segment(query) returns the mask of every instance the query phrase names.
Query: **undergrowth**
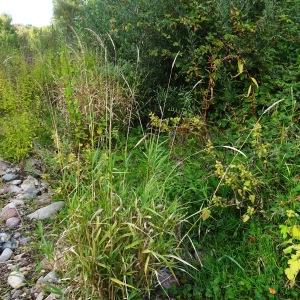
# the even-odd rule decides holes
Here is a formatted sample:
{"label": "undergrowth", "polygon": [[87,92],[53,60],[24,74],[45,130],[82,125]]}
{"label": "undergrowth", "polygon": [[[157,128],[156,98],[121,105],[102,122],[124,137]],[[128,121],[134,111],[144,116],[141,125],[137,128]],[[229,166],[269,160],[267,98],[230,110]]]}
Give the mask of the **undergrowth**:
{"label": "undergrowth", "polygon": [[[47,173],[42,176],[55,186],[55,198],[65,200],[66,206],[48,234],[39,223],[37,230],[42,242],[36,246],[45,257],[53,259],[60,253],[64,257],[57,267],[64,279],[58,287],[67,299],[299,299],[299,195],[300,191],[299,80],[299,55],[293,56],[296,22],[285,4],[275,13],[281,20],[277,23],[270,13],[273,7],[270,1],[253,1],[253,7],[260,12],[252,13],[251,5],[235,1],[233,6],[221,1],[199,3],[179,1],[174,12],[169,12],[168,2],[156,1],[157,6],[164,9],[164,15],[157,14],[155,4],[138,2],[138,8],[131,0],[117,13],[113,3],[106,7],[107,13],[116,13],[104,26],[110,33],[104,36],[97,28],[98,18],[89,18],[90,28],[85,28],[81,13],[95,17],[101,11],[93,10],[107,2],[98,0],[76,7],[76,3],[56,1],[57,24],[54,29],[14,28],[7,18],[1,19],[0,72],[0,156],[18,162],[32,155],[41,157],[47,166]],[[279,44],[267,46],[265,41],[280,28],[282,35],[275,36]],[[143,38],[145,49],[132,46]],[[288,55],[280,62],[278,56],[286,51]],[[134,14],[141,9],[144,20]],[[137,26],[139,37],[131,31]]]}

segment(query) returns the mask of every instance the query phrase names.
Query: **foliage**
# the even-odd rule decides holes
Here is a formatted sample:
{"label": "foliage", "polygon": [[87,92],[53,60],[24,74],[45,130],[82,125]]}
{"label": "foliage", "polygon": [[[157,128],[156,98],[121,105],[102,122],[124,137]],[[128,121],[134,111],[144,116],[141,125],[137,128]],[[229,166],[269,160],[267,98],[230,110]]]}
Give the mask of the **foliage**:
{"label": "foliage", "polygon": [[11,45],[16,46],[18,45],[18,38],[14,26],[11,24],[12,20],[10,16],[3,14],[5,15],[0,15],[0,41],[2,45],[1,44],[2,47]]}
{"label": "foliage", "polygon": [[[33,142],[39,129],[38,130],[39,125],[37,113],[38,113],[40,103],[39,96],[39,92],[37,87],[30,77],[27,66],[23,64],[22,58],[16,56],[8,57],[6,62],[4,62],[4,71],[0,72],[0,96],[1,100],[0,107],[0,120],[2,125],[0,131],[1,140],[0,141],[0,152],[2,157],[17,160],[19,160],[26,156],[33,146]],[[15,72],[18,67],[18,76]]]}
{"label": "foliage", "polygon": [[[55,5],[55,21],[53,27],[38,29],[31,26],[14,28],[7,17],[1,18],[0,29],[0,61],[0,156],[18,161],[30,154],[42,153],[48,165],[49,178],[57,187],[55,197],[66,199],[65,209],[53,227],[56,236],[63,232],[58,242],[44,238],[39,246],[41,251],[54,258],[57,246],[65,255],[61,270],[70,279],[62,283],[68,285],[66,298],[75,299],[139,299],[143,298],[206,299],[274,299],[299,298],[298,282],[299,262],[299,194],[300,139],[299,132],[300,108],[298,99],[300,95],[297,10],[298,2],[261,0],[245,1],[209,0],[201,1],[137,0],[119,1],[97,0],[90,1],[70,0],[56,0]],[[161,270],[167,270],[173,279],[175,285],[164,289],[159,279]],[[38,227],[39,236],[45,234],[41,223]],[[284,242],[279,237],[279,225]]]}
{"label": "foliage", "polygon": [[[262,104],[256,98],[258,82],[265,82],[268,78],[277,76],[282,65],[288,66],[294,63],[299,54],[297,44],[297,33],[299,28],[296,18],[296,13],[299,9],[299,3],[294,1],[286,1],[256,0],[248,2],[237,0],[233,1],[221,0],[191,1],[180,0],[175,2],[163,0],[149,1],[114,1],[99,0],[82,2],[71,2],[77,9],[71,23],[78,31],[87,36],[85,28],[89,28],[101,36],[104,41],[111,37],[117,50],[119,60],[125,59],[133,62],[138,60],[143,76],[148,76],[143,87],[148,90],[146,97],[153,97],[153,101],[146,100],[151,111],[158,111],[156,86],[166,87],[169,81],[171,66],[175,60],[175,66],[172,83],[176,88],[181,87],[188,91],[192,90],[193,99],[191,108],[193,112],[207,115],[208,111],[216,111],[215,117],[243,106],[254,111]],[[183,111],[187,108],[174,103],[166,107],[166,111],[173,111],[179,108]],[[115,60],[115,49],[111,47],[111,57]],[[64,13],[57,12],[57,18],[64,17]],[[245,98],[248,103],[242,104],[240,98]]]}

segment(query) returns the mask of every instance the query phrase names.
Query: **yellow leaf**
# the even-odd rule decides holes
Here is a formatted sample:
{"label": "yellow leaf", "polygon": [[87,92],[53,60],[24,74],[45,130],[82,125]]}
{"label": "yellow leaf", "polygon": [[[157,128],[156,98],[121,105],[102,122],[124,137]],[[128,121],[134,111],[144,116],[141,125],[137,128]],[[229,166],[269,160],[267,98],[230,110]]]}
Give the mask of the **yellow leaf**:
{"label": "yellow leaf", "polygon": [[293,238],[300,240],[300,225],[294,225],[291,230],[291,234]]}
{"label": "yellow leaf", "polygon": [[250,216],[248,214],[244,214],[242,217],[242,220],[245,224],[250,218]]}
{"label": "yellow leaf", "polygon": [[243,63],[239,58],[238,63],[238,72],[239,74],[243,73],[244,68],[244,64]]}
{"label": "yellow leaf", "polygon": [[252,89],[252,85],[250,84],[248,89],[247,96],[248,98],[250,96]]}
{"label": "yellow leaf", "polygon": [[211,215],[211,211],[207,208],[203,209],[203,210],[201,214],[201,217],[203,221],[207,220]]}
{"label": "yellow leaf", "polygon": [[134,287],[119,280],[115,278],[110,278],[111,281],[119,285],[128,287],[134,289],[136,289]]}
{"label": "yellow leaf", "polygon": [[269,288],[269,293],[273,295],[277,294],[276,293],[276,290],[273,288]]}
{"label": "yellow leaf", "polygon": [[148,255],[146,259],[145,265],[144,268],[144,272],[146,276],[148,272],[148,268],[150,257],[150,255]]}
{"label": "yellow leaf", "polygon": [[250,77],[252,81],[256,86],[258,89],[259,87],[259,86],[256,79],[254,77]]}

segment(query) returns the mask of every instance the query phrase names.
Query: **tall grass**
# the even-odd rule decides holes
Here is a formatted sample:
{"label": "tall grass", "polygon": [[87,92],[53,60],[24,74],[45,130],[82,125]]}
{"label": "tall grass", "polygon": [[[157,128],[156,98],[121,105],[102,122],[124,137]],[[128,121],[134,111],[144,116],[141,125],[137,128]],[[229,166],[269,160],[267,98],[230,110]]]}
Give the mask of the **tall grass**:
{"label": "tall grass", "polygon": [[[96,57],[85,51],[83,44],[79,43],[79,51],[71,48],[72,60],[64,62],[75,70],[67,76],[67,84],[60,88],[59,96],[52,103],[52,109],[54,134],[62,176],[62,193],[67,199],[67,208],[65,222],[64,244],[67,248],[65,262],[66,268],[75,280],[68,291],[69,297],[76,299],[80,297],[87,299],[131,299],[151,292],[159,284],[158,277],[159,271],[167,267],[172,274],[175,268],[186,263],[180,256],[180,250],[177,246],[181,233],[180,227],[184,217],[184,209],[178,199],[169,197],[167,191],[170,181],[176,174],[176,166],[169,160],[169,154],[154,134],[141,135],[133,141],[129,139],[129,134],[132,114],[126,115],[125,107],[129,112],[133,103],[133,88],[127,95],[122,86],[130,87],[120,67],[110,65],[106,59],[106,49]],[[82,86],[81,103],[75,91],[78,85]],[[62,127],[58,115],[65,120],[62,124],[70,124],[68,128]],[[69,136],[75,132],[86,132],[82,136]],[[72,142],[71,146],[66,144],[64,137],[69,137]],[[53,80],[63,82],[62,77]]]}

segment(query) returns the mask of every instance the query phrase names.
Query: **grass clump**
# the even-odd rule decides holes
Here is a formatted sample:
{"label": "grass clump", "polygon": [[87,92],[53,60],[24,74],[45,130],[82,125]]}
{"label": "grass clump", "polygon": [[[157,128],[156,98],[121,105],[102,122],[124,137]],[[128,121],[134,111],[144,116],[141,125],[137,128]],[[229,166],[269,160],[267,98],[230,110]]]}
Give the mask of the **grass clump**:
{"label": "grass clump", "polygon": [[180,262],[180,251],[177,247],[181,232],[181,224],[184,214],[183,207],[176,198],[170,199],[167,194],[166,189],[173,171],[172,163],[167,163],[168,153],[164,152],[153,140],[145,141],[144,150],[135,149],[126,156],[124,152],[120,151],[109,153],[105,150],[86,150],[79,162],[74,160],[74,165],[67,172],[77,176],[65,174],[65,188],[71,190],[68,197],[68,212],[66,237],[71,249],[67,256],[67,264],[86,289],[74,289],[74,293],[90,295],[100,299],[114,299],[147,293],[155,287],[157,273],[166,266],[172,271]]}

